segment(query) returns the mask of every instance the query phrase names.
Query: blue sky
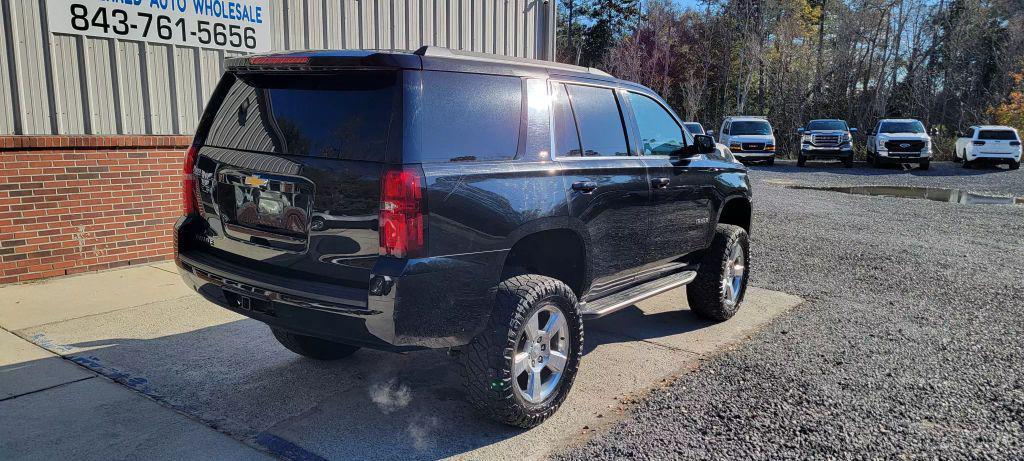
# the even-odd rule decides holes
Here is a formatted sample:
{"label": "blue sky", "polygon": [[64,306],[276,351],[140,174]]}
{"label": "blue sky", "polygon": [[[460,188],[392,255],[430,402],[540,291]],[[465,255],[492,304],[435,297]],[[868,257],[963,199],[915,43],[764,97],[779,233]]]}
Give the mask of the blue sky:
{"label": "blue sky", "polygon": [[682,8],[696,8],[699,4],[699,0],[672,0],[673,3]]}

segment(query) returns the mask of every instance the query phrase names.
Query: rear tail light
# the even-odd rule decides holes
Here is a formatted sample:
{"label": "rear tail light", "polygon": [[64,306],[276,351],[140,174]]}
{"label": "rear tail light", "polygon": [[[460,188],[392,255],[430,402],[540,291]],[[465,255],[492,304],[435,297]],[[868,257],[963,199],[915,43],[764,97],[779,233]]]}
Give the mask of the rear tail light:
{"label": "rear tail light", "polygon": [[977,146],[985,145],[985,141],[973,141],[973,145],[979,145]]}
{"label": "rear tail light", "polygon": [[426,212],[426,204],[423,189],[424,182],[422,173],[419,168],[406,166],[400,169],[387,170],[382,179],[379,218],[379,232],[380,254],[402,258],[412,258],[425,256]]}
{"label": "rear tail light", "polygon": [[194,169],[198,151],[195,145],[189,147],[185,157],[182,173],[182,197],[183,215],[190,215],[198,212],[198,206],[196,198],[196,182],[194,173]]}
{"label": "rear tail light", "polygon": [[1020,146],[1021,144],[1021,142],[1019,141],[1011,141],[1010,144],[1012,146]]}

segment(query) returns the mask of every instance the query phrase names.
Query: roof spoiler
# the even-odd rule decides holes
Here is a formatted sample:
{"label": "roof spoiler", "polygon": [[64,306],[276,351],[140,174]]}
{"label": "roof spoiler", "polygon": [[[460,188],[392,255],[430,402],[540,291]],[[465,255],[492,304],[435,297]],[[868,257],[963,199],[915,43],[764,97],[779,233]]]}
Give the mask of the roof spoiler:
{"label": "roof spoiler", "polygon": [[226,67],[231,72],[310,71],[346,69],[422,69],[420,57],[408,53],[385,50],[341,50],[337,51],[318,51],[288,52],[248,55],[225,59]]}

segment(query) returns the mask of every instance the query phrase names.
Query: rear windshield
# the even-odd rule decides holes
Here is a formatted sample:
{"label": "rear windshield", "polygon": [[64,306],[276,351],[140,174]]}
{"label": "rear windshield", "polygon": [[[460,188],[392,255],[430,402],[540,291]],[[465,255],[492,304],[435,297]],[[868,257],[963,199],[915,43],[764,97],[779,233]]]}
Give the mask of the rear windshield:
{"label": "rear windshield", "polygon": [[922,123],[919,121],[913,120],[915,121],[900,121],[882,122],[880,129],[880,133],[925,133],[925,129]]}
{"label": "rear windshield", "polygon": [[978,139],[983,140],[1017,140],[1017,136],[1014,131],[1004,130],[981,130],[978,135]]}
{"label": "rear windshield", "polygon": [[771,128],[768,122],[764,121],[732,121],[730,129],[730,135],[771,135]]}
{"label": "rear windshield", "polygon": [[815,120],[808,123],[807,130],[830,130],[845,131],[847,130],[847,126],[845,122],[840,120]]}
{"label": "rear windshield", "polygon": [[205,144],[219,147],[290,155],[352,160],[383,161],[400,91],[397,72],[363,72],[358,73],[229,75],[225,77],[234,80],[217,109],[206,136]]}

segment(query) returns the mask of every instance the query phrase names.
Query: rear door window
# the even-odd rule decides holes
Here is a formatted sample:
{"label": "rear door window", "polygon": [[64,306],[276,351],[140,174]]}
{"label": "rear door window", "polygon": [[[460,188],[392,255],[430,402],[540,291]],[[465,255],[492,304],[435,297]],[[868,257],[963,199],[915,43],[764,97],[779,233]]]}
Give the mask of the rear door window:
{"label": "rear door window", "polygon": [[552,83],[552,102],[555,148],[555,157],[578,157],[582,155],[582,151],[577,126],[565,84],[561,83]]}
{"label": "rear door window", "polygon": [[629,155],[623,120],[616,97],[613,89],[580,85],[566,84],[572,107],[575,114],[584,156],[625,156]]}
{"label": "rear door window", "polygon": [[419,84],[407,85],[407,91],[419,92],[407,122],[407,161],[432,162],[506,160],[514,158],[518,148],[523,95],[521,78],[517,77],[432,71],[413,72],[419,75]]}
{"label": "rear door window", "polygon": [[234,149],[289,155],[354,160],[384,161],[393,120],[398,109],[399,93],[396,72],[359,72],[348,74],[247,74],[224,77],[234,80],[217,108],[206,135],[205,145]]}

